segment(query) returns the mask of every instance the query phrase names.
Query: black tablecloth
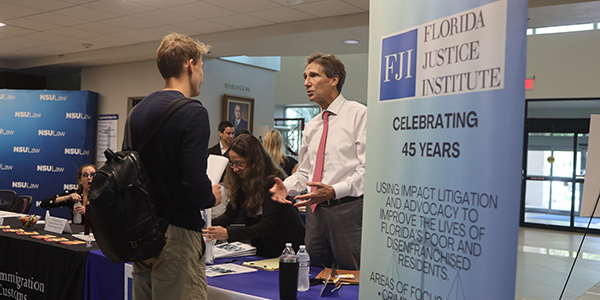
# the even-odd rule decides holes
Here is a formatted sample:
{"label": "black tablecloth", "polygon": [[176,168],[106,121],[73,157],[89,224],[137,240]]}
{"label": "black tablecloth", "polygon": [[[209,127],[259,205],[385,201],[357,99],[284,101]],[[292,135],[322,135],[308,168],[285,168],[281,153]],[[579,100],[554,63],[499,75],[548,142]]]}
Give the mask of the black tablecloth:
{"label": "black tablecloth", "polygon": [[[34,299],[38,300],[49,299],[63,299],[68,300],[83,299],[84,291],[85,269],[87,255],[90,250],[98,249],[94,242],[92,248],[86,248],[86,244],[76,245],[64,245],[57,242],[47,242],[43,240],[38,240],[26,235],[18,235],[12,232],[0,231],[0,299]],[[66,238],[70,240],[78,240],[69,234],[57,234],[44,231],[44,225],[36,225],[34,229],[26,229],[26,231],[36,231],[43,235],[48,234]],[[13,228],[17,229],[21,228],[21,222],[16,218],[4,218],[4,225],[9,225]],[[72,225],[73,232],[83,232],[83,225]]]}

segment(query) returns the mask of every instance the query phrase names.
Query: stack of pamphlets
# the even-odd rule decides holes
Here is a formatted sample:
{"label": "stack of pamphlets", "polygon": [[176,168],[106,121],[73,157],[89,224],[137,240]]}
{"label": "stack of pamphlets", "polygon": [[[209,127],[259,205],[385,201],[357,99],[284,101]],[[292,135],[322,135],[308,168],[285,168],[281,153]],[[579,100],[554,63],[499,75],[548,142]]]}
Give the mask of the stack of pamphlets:
{"label": "stack of pamphlets", "polygon": [[219,244],[214,246],[214,257],[217,258],[238,257],[256,255],[256,247],[251,245],[239,242],[233,242],[231,243],[225,243]]}

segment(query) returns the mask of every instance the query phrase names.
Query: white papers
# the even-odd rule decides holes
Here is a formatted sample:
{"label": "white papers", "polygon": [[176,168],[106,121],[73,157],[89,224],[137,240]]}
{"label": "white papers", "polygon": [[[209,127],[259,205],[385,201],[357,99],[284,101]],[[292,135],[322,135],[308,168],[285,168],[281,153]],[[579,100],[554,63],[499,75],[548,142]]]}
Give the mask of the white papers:
{"label": "white papers", "polygon": [[[215,241],[206,242],[207,238],[208,237],[203,237],[205,241],[206,245],[206,264],[213,264],[214,262],[214,253],[213,249],[214,247]],[[203,219],[204,219],[205,223],[204,229],[208,228],[211,224],[212,220],[212,209],[204,209],[206,210],[201,210],[201,214]]]}
{"label": "white papers", "polygon": [[243,266],[231,263],[215,265],[210,266],[206,266],[206,277],[215,277],[217,276],[228,275],[246,273],[253,272],[257,271],[257,269],[245,267]]}
{"label": "white papers", "polygon": [[217,258],[238,257],[245,256],[256,255],[256,249],[253,245],[246,244],[239,242],[233,242],[231,243],[227,243],[219,244],[214,246],[214,257]]}
{"label": "white papers", "polygon": [[218,184],[225,169],[229,161],[226,157],[212,154],[210,154],[208,158],[207,165],[207,174],[213,185]]}
{"label": "white papers", "polygon": [[[208,158],[207,165],[207,174],[213,185],[217,185],[219,182],[224,171],[229,161],[226,157],[210,154]],[[206,264],[213,264],[215,256],[213,255],[214,241],[206,243],[207,250],[206,253]],[[206,209],[201,211],[202,216],[205,222],[205,228],[211,226],[212,214],[212,209]]]}
{"label": "white papers", "polygon": [[13,212],[4,211],[0,210],[0,218],[15,217],[23,216],[26,214],[22,214]]}

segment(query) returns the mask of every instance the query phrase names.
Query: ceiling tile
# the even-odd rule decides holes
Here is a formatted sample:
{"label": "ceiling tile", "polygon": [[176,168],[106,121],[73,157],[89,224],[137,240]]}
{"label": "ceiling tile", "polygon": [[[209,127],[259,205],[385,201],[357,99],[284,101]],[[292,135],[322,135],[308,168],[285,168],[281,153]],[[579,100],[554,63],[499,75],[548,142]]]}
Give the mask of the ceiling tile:
{"label": "ceiling tile", "polygon": [[47,31],[48,32],[69,37],[71,37],[75,39],[83,39],[92,37],[99,36],[99,34],[94,32],[82,30],[72,27],[64,27],[60,28]]}
{"label": "ceiling tile", "polygon": [[41,31],[58,28],[62,26],[41,22],[40,22],[30,19],[21,18],[17,18],[6,22],[7,26],[11,26],[28,29],[36,31]]}
{"label": "ceiling tile", "polygon": [[12,18],[19,17],[23,17],[36,14],[43,12],[42,10],[34,9],[25,7],[20,5],[16,5],[8,3],[2,3],[2,9],[1,9],[3,14],[11,17]]}
{"label": "ceiling tile", "polygon": [[327,0],[323,1],[297,5],[292,7],[293,8],[309,14],[314,15],[320,17],[326,17],[333,16],[350,14],[364,12],[361,9],[338,0]]}
{"label": "ceiling tile", "polygon": [[150,28],[156,26],[156,22],[149,21],[127,16],[128,17],[121,17],[100,21],[101,23],[113,26],[121,27],[126,29],[135,30]]}
{"label": "ceiling tile", "polygon": [[175,7],[167,9],[169,11],[185,15],[194,17],[198,19],[202,19],[213,18],[232,15],[237,14],[236,12],[229,10],[216,6],[209,4],[201,2],[194,3]]}
{"label": "ceiling tile", "polygon": [[145,20],[153,22],[157,24],[169,24],[181,22],[186,22],[195,20],[196,18],[178,13],[166,10],[156,10],[133,15],[134,17]]}
{"label": "ceiling tile", "polygon": [[295,21],[309,19],[316,17],[306,13],[286,7],[279,8],[261,11],[249,13],[247,15],[262,19],[268,21],[276,23],[290,22]]}
{"label": "ceiling tile", "polygon": [[31,39],[23,37],[13,37],[11,38],[2,40],[2,48],[13,49],[19,49],[17,50],[25,49],[33,47],[42,46],[46,45],[53,44],[52,42],[43,41],[39,40]]}
{"label": "ceiling tile", "polygon": [[76,27],[79,29],[94,32],[101,34],[113,34],[127,30],[122,27],[107,24],[99,22],[91,22],[89,23],[81,24]]}
{"label": "ceiling tile", "polygon": [[[82,40],[68,42],[67,44],[74,47],[79,47],[81,51],[92,50],[106,48],[130,43],[131,39],[116,36],[106,35],[102,35],[104,36],[99,36],[91,38],[82,39]],[[92,44],[91,47],[86,49],[82,44],[87,43]]]}
{"label": "ceiling tile", "polygon": [[77,52],[81,52],[81,47],[74,47],[69,45],[63,44],[54,44],[52,45],[48,45],[26,49],[21,50],[21,53],[25,54],[28,56],[34,55],[38,57],[56,56],[58,55]]}
{"label": "ceiling tile", "polygon": [[120,15],[128,15],[133,14],[140,13],[156,9],[157,8],[130,1],[118,0],[103,0],[100,1],[89,3],[82,6],[85,7],[104,11],[109,12]]}
{"label": "ceiling tile", "polygon": [[93,2],[102,1],[100,0],[60,0],[60,1],[68,3],[77,5],[81,5]]}
{"label": "ceiling tile", "polygon": [[47,11],[59,9],[71,6],[73,5],[62,1],[50,0],[25,0],[27,1],[19,0],[2,0],[2,6],[5,10],[5,4],[8,3],[29,8],[37,10]]}
{"label": "ceiling tile", "polygon": [[245,13],[275,8],[282,7],[282,5],[274,3],[270,1],[264,0],[247,0],[243,1],[235,0],[208,0],[204,2],[211,4],[230,10],[240,13]]}
{"label": "ceiling tile", "polygon": [[67,16],[71,17],[84,19],[90,21],[96,21],[101,20],[118,17],[119,15],[101,10],[94,9],[86,7],[80,6],[75,6],[55,11],[56,14]]}
{"label": "ceiling tile", "polygon": [[222,31],[230,30],[234,29],[233,27],[221,24],[220,24],[205,20],[194,20],[196,21],[186,22],[174,24],[176,27],[184,29],[188,31],[194,32],[193,35],[203,34]]}
{"label": "ceiling tile", "polygon": [[129,1],[135,2],[141,4],[163,9],[186,4],[197,2],[197,0],[167,0],[169,1],[161,0],[131,0]]}
{"label": "ceiling tile", "polygon": [[82,24],[88,22],[88,21],[84,19],[67,16],[57,14],[53,12],[44,13],[40,14],[34,16],[26,17],[26,19],[31,20],[48,23],[56,25],[65,26],[72,26]]}
{"label": "ceiling tile", "polygon": [[175,31],[176,28],[172,26],[158,26],[156,27],[137,30],[130,30],[115,34],[115,36],[131,40],[138,42],[155,41],[159,41],[165,36]]}
{"label": "ceiling tile", "polygon": [[369,0],[341,0],[344,2],[354,6],[361,9],[365,11],[369,11]]}
{"label": "ceiling tile", "polygon": [[273,24],[273,22],[262,20],[251,16],[245,15],[236,15],[230,16],[222,17],[214,19],[209,19],[209,21],[229,26],[236,28],[246,28],[255,27]]}
{"label": "ceiling tile", "polygon": [[[2,34],[12,36],[26,35],[27,34],[35,33],[36,31],[28,29],[18,27],[8,26],[2,26],[4,27],[0,27],[0,34]],[[4,45],[1,46],[4,47]]]}
{"label": "ceiling tile", "polygon": [[47,32],[39,32],[31,34],[22,36],[24,37],[32,39],[44,41],[52,43],[62,43],[70,41],[72,41],[74,38],[62,35],[58,35],[53,33]]}

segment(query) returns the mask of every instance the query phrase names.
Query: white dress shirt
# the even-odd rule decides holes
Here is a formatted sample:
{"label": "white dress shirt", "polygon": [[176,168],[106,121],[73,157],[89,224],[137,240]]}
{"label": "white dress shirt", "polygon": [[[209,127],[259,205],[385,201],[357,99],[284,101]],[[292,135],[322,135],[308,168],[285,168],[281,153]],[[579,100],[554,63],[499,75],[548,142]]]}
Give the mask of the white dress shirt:
{"label": "white dress shirt", "polygon": [[221,141],[219,141],[221,153],[223,156],[227,150],[227,147],[224,147],[224,146]]}
{"label": "white dress shirt", "polygon": [[[348,101],[340,94],[327,108],[331,113],[328,119],[328,132],[325,150],[322,183],[333,186],[338,199],[347,196],[360,196],[364,194],[364,184],[367,116],[367,107],[355,101]],[[323,110],[321,113],[307,123],[304,131],[302,143],[299,153],[299,161],[297,171],[284,181],[288,195],[296,195],[307,188],[306,181],[312,181],[317,153],[323,129]]]}

